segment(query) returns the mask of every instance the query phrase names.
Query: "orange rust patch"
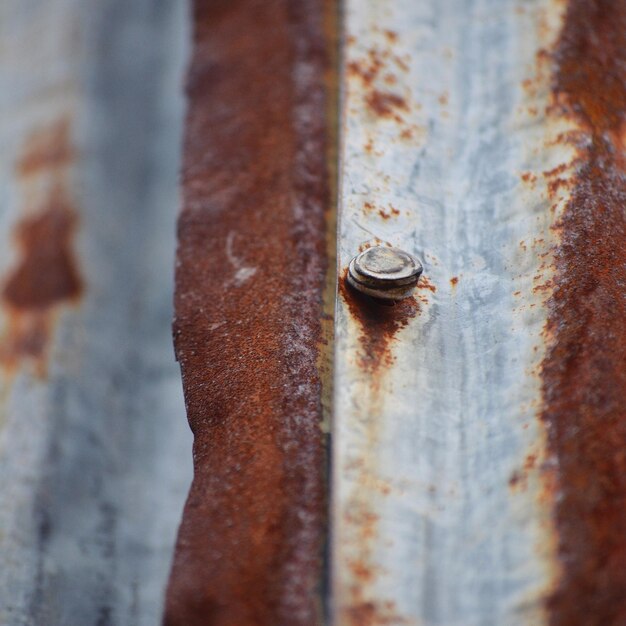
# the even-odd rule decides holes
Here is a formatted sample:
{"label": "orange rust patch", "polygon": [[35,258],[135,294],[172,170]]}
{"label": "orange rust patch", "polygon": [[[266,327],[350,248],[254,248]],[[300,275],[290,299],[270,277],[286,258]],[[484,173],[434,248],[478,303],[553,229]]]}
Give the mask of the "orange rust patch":
{"label": "orange rust patch", "polygon": [[459,281],[459,279],[457,276],[453,276],[450,280],[450,283],[452,287],[456,287]]}
{"label": "orange rust patch", "polygon": [[393,207],[391,205],[388,212],[383,209],[379,209],[377,213],[381,216],[380,217],[386,220],[390,219],[391,217],[400,215],[400,211]]}
{"label": "orange rust patch", "polygon": [[400,95],[390,92],[384,92],[374,89],[366,96],[365,100],[370,110],[379,117],[392,117],[398,121],[400,121],[397,115],[397,110],[408,111],[408,106],[405,99]]}
{"label": "orange rust patch", "polygon": [[404,59],[394,54],[391,50],[372,46],[361,59],[350,61],[347,65],[347,70],[349,75],[360,79],[365,91],[364,97],[365,103],[370,111],[376,116],[393,119],[399,123],[404,122],[398,111],[409,111],[409,106],[405,98],[399,94],[379,89],[384,85],[388,86],[397,83],[397,78],[389,69],[389,65],[392,61],[397,68],[405,72],[409,69],[407,63],[409,59]]}
{"label": "orange rust patch", "polygon": [[360,363],[361,367],[371,373],[375,372],[382,366],[390,366],[393,361],[393,357],[390,345],[398,331],[407,326],[410,320],[419,313],[419,303],[413,298],[407,298],[394,304],[375,299],[354,290],[347,282],[347,269],[339,282],[340,293],[347,305],[351,315],[359,324],[361,328],[360,340],[361,344]]}
{"label": "orange rust patch", "polygon": [[354,584],[349,587],[347,601],[341,612],[341,623],[357,626],[381,626],[387,624],[405,624],[409,622],[398,614],[394,602],[389,600],[378,600],[374,602],[366,598],[366,592],[364,588],[374,580],[381,573],[379,569],[368,564],[373,541],[377,539],[377,527],[380,520],[378,515],[370,511],[365,507],[356,507],[345,515],[346,522],[352,526],[353,539],[359,546],[360,559],[349,561],[348,565],[355,579]]}
{"label": "orange rust patch", "polygon": [[570,188],[573,184],[570,180],[563,178],[556,178],[548,182],[548,191],[551,197],[556,195],[561,188]]}
{"label": "orange rust patch", "polygon": [[77,220],[76,214],[62,188],[56,188],[48,199],[49,204],[41,211],[19,223],[16,230],[16,237],[21,253],[17,267],[10,274],[5,284],[2,294],[3,303],[15,312],[33,310],[44,311],[63,301],[72,300],[80,295],[82,288],[82,282],[77,269],[72,248],[72,242]]}
{"label": "orange rust patch", "polygon": [[348,73],[361,79],[365,86],[371,86],[382,70],[386,65],[383,57],[381,53],[378,49],[374,48],[368,51],[367,56],[363,59],[353,61],[347,64]]}
{"label": "orange rust patch", "polygon": [[[557,226],[562,241],[555,255],[556,270],[546,332],[550,342],[542,367],[543,419],[546,424],[550,451],[558,461],[556,514],[562,575],[548,604],[551,626],[626,624],[626,415],[626,193],[626,173],[621,155],[621,136],[626,120],[626,3],[606,0],[570,0],[562,33],[555,52],[554,105],[549,113],[574,118],[581,128],[577,145],[580,154],[570,199]],[[554,195],[563,183],[559,177],[549,192]]]}
{"label": "orange rust patch", "polygon": [[393,603],[377,603],[364,601],[356,603],[343,611],[346,622],[349,626],[387,626],[409,624],[408,620],[396,614]]}
{"label": "orange rust patch", "polygon": [[354,577],[363,583],[371,582],[375,576],[370,567],[359,561],[350,561],[348,565]]}
{"label": "orange rust patch", "polygon": [[416,289],[425,289],[430,291],[434,293],[437,291],[436,286],[431,282],[427,276],[423,274],[420,278],[419,282]]}
{"label": "orange rust patch", "polygon": [[528,484],[528,477],[530,472],[536,467],[537,457],[535,454],[529,454],[526,458],[522,470],[515,470],[512,474],[509,480],[509,486],[513,489],[526,489]]}
{"label": "orange rust patch", "polygon": [[565,172],[570,165],[567,163],[563,163],[555,167],[550,170],[543,171],[543,176],[547,178],[553,177],[561,174]]}
{"label": "orange rust patch", "polygon": [[525,182],[529,183],[533,184],[532,183],[536,182],[537,178],[532,172],[526,172],[521,175],[521,179]]}
{"label": "orange rust patch", "polygon": [[[383,245],[390,247],[392,247],[390,243],[384,242],[379,238],[375,237],[371,241],[363,243],[359,245],[358,251],[361,252],[374,246]],[[373,209],[373,205],[372,206]]]}
{"label": "orange rust patch", "polygon": [[56,310],[60,304],[75,302],[82,293],[83,285],[73,250],[73,241],[77,225],[77,214],[67,188],[67,168],[71,165],[75,152],[70,140],[69,119],[63,118],[52,125],[35,132],[28,140],[16,165],[18,177],[26,187],[36,175],[48,190],[35,206],[28,206],[28,216],[16,224],[15,237],[19,250],[18,262],[5,280],[1,295],[1,303],[7,319],[5,328],[0,339],[0,363],[10,369],[16,368],[23,359],[34,360],[39,374],[44,375],[46,353],[56,317]]}

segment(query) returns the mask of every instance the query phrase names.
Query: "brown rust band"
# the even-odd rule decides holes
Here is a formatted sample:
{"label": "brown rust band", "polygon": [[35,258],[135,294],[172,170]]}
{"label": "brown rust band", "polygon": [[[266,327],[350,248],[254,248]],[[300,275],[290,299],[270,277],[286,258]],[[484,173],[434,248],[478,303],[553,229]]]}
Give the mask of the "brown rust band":
{"label": "brown rust band", "polygon": [[175,347],[181,367],[188,417],[194,436],[194,478],[182,521],[167,597],[165,623],[171,626],[216,625],[310,625],[320,623],[323,550],[326,518],[324,435],[322,431],[322,389],[319,360],[328,265],[326,237],[332,185],[327,158],[331,133],[327,121],[328,15],[333,3],[321,0],[195,0],[194,7],[195,46],[188,81],[189,108],[184,149],[183,208],[179,221],[175,305]]}
{"label": "brown rust band", "polygon": [[556,254],[555,283],[547,326],[550,347],[542,367],[544,404],[543,417],[547,425],[550,447],[558,462],[557,524],[562,575],[549,605],[552,626],[605,626],[626,624],[626,174],[624,155],[626,111],[626,2],[611,0],[570,0],[554,58],[556,67],[554,87],[556,114],[572,116],[581,128],[577,143],[579,163],[569,202],[557,226],[561,242]]}
{"label": "brown rust band", "polygon": [[4,279],[0,295],[0,305],[6,317],[5,327],[0,336],[0,364],[7,372],[15,371],[24,361],[34,365],[34,370],[41,378],[46,374],[48,350],[60,307],[77,304],[84,291],[84,284],[74,247],[78,223],[78,208],[71,192],[70,175],[77,154],[71,139],[71,118],[63,116],[50,124],[33,130],[26,140],[15,168],[16,177],[22,194],[24,214],[15,226],[14,235],[18,250],[16,263]]}

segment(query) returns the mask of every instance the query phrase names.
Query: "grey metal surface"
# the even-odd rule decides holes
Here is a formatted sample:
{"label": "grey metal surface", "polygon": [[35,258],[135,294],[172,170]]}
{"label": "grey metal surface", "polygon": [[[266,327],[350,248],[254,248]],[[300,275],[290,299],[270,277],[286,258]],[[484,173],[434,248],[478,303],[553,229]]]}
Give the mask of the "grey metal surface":
{"label": "grey metal surface", "polygon": [[[173,0],[12,0],[0,3],[0,260],[0,272],[6,281],[20,263],[37,262],[38,249],[20,250],[15,241],[18,224],[48,211],[78,219],[75,235],[66,232],[83,286],[81,295],[14,310],[3,294],[0,379],[0,623],[10,625],[151,625],[159,623],[173,543],[191,476],[191,438],[185,418],[179,373],[171,345],[171,308],[179,148],[183,111],[182,76],[187,44],[186,3]],[[32,296],[59,280],[59,268],[44,259],[33,274]],[[39,142],[49,142],[39,157],[30,154]],[[68,207],[56,207],[61,195]],[[43,337],[33,335],[34,329],[45,330]]]}
{"label": "grey metal surface", "polygon": [[408,624],[426,626],[536,626],[545,623],[544,601],[557,575],[550,498],[546,491],[544,432],[536,413],[541,394],[537,371],[543,355],[547,271],[542,258],[555,238],[549,227],[567,199],[565,190],[551,212],[543,173],[572,159],[568,150],[552,141],[568,124],[546,118],[550,76],[540,50],[551,46],[561,26],[563,3],[543,0],[521,3],[510,0],[346,0],[340,196],[339,265],[341,273],[361,247],[384,242],[420,256],[426,266],[415,308],[383,312],[367,308],[342,287],[337,307],[333,477],[332,618],[335,626],[354,624]]}

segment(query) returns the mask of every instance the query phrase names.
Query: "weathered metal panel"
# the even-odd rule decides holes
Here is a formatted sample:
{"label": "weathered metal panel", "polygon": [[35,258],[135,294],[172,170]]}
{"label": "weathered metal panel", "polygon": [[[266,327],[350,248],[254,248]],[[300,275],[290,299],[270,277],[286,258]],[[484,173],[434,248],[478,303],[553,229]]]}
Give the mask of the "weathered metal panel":
{"label": "weathered metal panel", "polygon": [[[559,575],[553,509],[555,458],[546,450],[540,372],[546,349],[547,299],[551,292],[552,254],[558,235],[552,228],[570,198],[567,183],[575,168],[576,147],[562,139],[578,127],[573,118],[552,113],[552,51],[562,26],[564,5],[553,1],[460,0],[428,1],[346,0],[342,127],[339,251],[340,285],[336,322],[333,530],[333,618],[335,624],[414,624],[434,626],[539,625],[550,620],[546,607]],[[362,248],[382,241],[421,256],[426,270],[417,297],[389,307],[356,295],[342,279],[350,259]]]}
{"label": "weathered metal panel", "polygon": [[326,507],[322,380],[326,277],[328,263],[326,234],[332,183],[327,162],[330,141],[326,110],[329,102],[325,87],[329,52],[325,25],[330,5],[320,0],[230,1],[197,0],[194,5],[195,44],[188,82],[189,112],[186,131],[183,181],[184,203],[180,219],[176,293],[175,345],[182,372],[188,417],[194,433],[194,479],[183,517],[168,593],[166,623],[170,625],[313,625],[321,620]]}
{"label": "weathered metal panel", "polygon": [[[604,0],[475,0],[346,0],[342,87],[341,212],[334,421],[331,622],[337,625],[412,624],[443,626],[621,624],[625,619],[624,543],[625,267],[623,130],[626,107],[626,14],[623,3]],[[186,36],[184,3],[141,0],[25,0],[0,5],[0,66],[7,89],[0,90],[0,389],[0,622],[10,624],[157,624],[174,534],[189,476],[187,431],[168,337],[178,137],[182,107],[179,86]],[[176,337],[195,442],[196,479],[186,507],[168,598],[167,624],[314,624],[322,620],[325,496],[323,403],[328,392],[328,267],[332,265],[333,97],[328,80],[334,9],[329,1],[213,2],[195,2],[196,50],[189,80],[191,102],[184,177],[185,209],[180,221]],[[375,243],[395,245],[420,256],[427,268],[417,297],[389,307],[353,292],[344,282],[345,267],[358,250]]]}
{"label": "weathered metal panel", "polygon": [[626,5],[622,2],[570,0],[554,55],[553,104],[549,112],[550,118],[568,119],[577,131],[558,139],[575,150],[575,158],[566,165],[576,173],[566,181],[560,171],[553,171],[551,196],[556,198],[566,190],[571,198],[555,225],[560,244],[554,259],[555,275],[546,330],[549,348],[541,369],[544,401],[542,416],[548,426],[549,446],[558,466],[558,493],[556,513],[562,574],[550,603],[551,625],[585,624],[590,626],[626,623],[626,404],[626,168],[624,160],[624,132],[626,120]]}
{"label": "weathered metal panel", "polygon": [[175,533],[191,473],[190,441],[170,338],[171,301],[179,142],[183,104],[180,89],[186,37],[185,3],[142,0],[19,0],[0,3],[0,271],[2,275],[0,349],[0,623],[9,625],[76,624],[158,624]]}

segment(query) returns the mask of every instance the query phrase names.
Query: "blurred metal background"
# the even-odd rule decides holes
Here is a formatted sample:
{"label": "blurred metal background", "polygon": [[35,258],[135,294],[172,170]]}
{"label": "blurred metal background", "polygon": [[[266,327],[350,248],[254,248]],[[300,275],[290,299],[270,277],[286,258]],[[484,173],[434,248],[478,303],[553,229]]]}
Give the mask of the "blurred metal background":
{"label": "blurred metal background", "polygon": [[187,3],[173,0],[12,0],[0,3],[0,272],[2,276],[0,358],[0,623],[10,625],[153,625],[159,623],[176,531],[191,477],[191,435],[185,419],[179,372],[172,353],[171,326],[178,168],[183,115],[183,74],[188,44]]}

